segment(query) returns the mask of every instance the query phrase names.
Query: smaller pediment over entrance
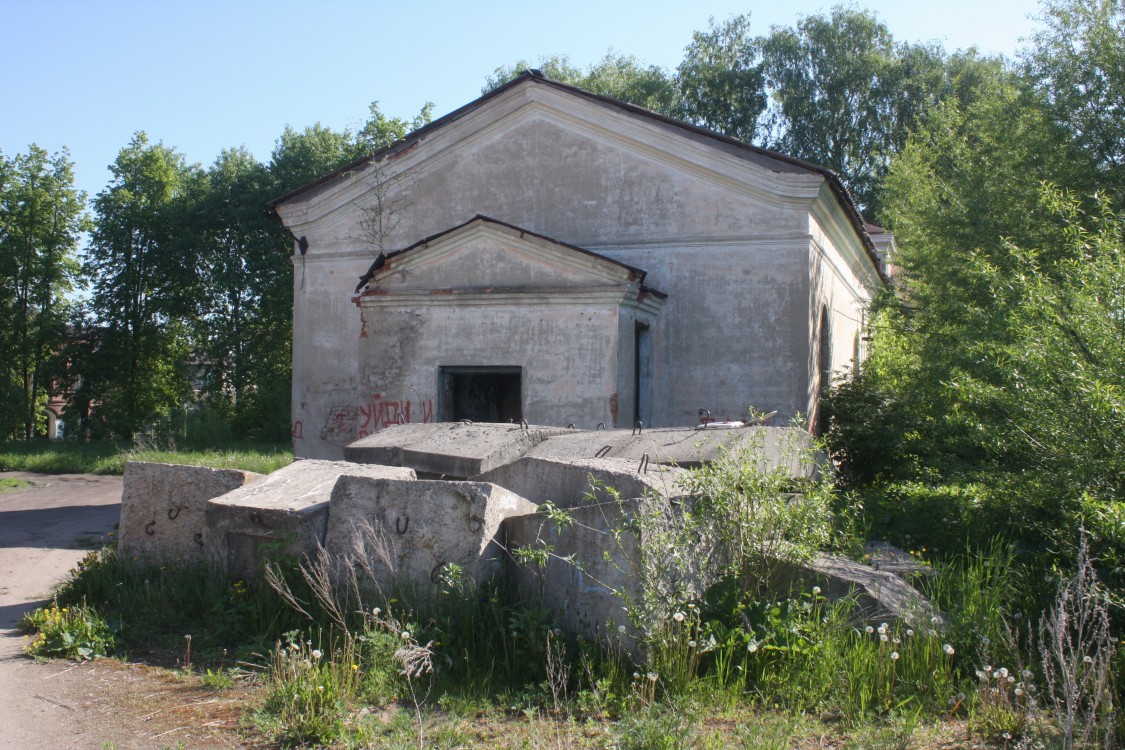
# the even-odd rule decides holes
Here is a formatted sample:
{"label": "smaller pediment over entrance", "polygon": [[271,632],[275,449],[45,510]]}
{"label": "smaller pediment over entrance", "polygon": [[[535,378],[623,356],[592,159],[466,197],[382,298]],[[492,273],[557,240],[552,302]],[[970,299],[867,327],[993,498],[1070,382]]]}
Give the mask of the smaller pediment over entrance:
{"label": "smaller pediment over entrance", "polygon": [[357,290],[363,296],[392,294],[396,292],[465,293],[513,292],[548,289],[558,292],[601,289],[625,291],[632,287],[638,296],[664,296],[644,286],[646,272],[598,254],[483,216],[478,216],[468,222],[423,240],[410,247],[380,257],[361,280]]}

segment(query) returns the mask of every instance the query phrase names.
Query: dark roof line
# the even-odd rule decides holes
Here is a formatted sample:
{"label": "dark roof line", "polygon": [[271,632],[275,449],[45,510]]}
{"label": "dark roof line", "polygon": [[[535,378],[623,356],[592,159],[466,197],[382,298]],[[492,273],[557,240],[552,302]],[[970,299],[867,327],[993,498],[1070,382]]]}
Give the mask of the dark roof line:
{"label": "dark roof line", "polygon": [[418,248],[425,246],[438,239],[458,231],[478,221],[501,226],[527,236],[548,242],[619,267],[627,271],[637,279],[642,291],[666,298],[665,294],[645,286],[644,281],[647,276],[647,271],[629,265],[603,255],[591,251],[512,224],[495,219],[482,214],[478,214],[465,222],[434,234],[416,242],[406,248],[379,255],[360,281],[356,289],[356,293],[372,279],[377,271],[385,266],[388,261]]}
{"label": "dark roof line", "polygon": [[473,112],[485,103],[524,82],[530,80],[562,90],[635,114],[712,139],[746,152],[780,161],[823,176],[839,200],[879,275],[883,278],[880,263],[867,229],[867,222],[860,214],[850,191],[836,172],[820,165],[747,143],[727,135],[646,109],[642,107],[548,78],[536,69],[530,69],[469,103],[411,133],[404,138],[370,155],[362,157],[275,199],[270,205],[275,213],[278,205],[355,170],[366,163],[390,158],[409,147],[432,132]]}

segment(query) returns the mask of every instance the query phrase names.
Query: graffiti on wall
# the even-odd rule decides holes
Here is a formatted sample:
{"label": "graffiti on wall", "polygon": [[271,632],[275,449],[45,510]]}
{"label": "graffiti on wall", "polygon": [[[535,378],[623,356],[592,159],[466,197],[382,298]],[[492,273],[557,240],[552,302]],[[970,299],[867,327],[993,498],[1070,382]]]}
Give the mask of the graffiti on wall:
{"label": "graffiti on wall", "polygon": [[433,423],[433,400],[422,400],[416,403],[409,400],[385,400],[380,393],[372,393],[370,399],[358,407],[360,421],[358,425],[357,437],[364,437],[384,427],[399,423],[409,423],[414,422]]}
{"label": "graffiti on wall", "polygon": [[[333,405],[329,410],[320,436],[321,440],[338,445],[345,445],[389,426],[400,423],[432,423],[434,419],[433,400],[401,400],[385,399],[381,393],[372,393],[357,406],[347,405]],[[303,438],[303,424],[295,424],[293,436],[298,439]]]}

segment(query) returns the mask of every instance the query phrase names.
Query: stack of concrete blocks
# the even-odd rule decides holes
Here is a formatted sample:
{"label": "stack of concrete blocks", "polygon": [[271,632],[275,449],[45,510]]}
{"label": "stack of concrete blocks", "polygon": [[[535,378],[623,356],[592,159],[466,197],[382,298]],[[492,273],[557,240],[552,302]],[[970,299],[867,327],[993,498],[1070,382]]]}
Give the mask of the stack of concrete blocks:
{"label": "stack of concrete blocks", "polygon": [[[521,600],[550,607],[570,632],[618,637],[618,626],[626,628],[625,646],[632,649],[635,632],[622,603],[640,602],[653,585],[699,597],[716,573],[703,566],[668,565],[640,554],[648,535],[676,523],[687,487],[684,466],[703,466],[730,451],[752,447],[767,470],[780,466],[796,477],[810,477],[822,464],[799,460],[809,436],[789,428],[618,430],[583,431],[520,425],[446,423],[395,425],[347,446],[345,462],[301,460],[264,478],[251,473],[131,463],[125,477],[120,545],[122,553],[148,562],[205,562],[240,578],[257,575],[265,558],[280,555],[307,557],[325,549],[338,575],[346,571],[387,596],[396,591],[428,592],[439,582],[459,575],[463,583],[483,584],[498,573],[508,575]],[[813,584],[834,595],[856,594],[872,613],[910,618],[927,605],[905,582],[848,560],[823,556],[790,568],[778,587],[810,588]],[[572,522],[561,524],[537,507],[547,502],[566,511]],[[698,550],[681,550],[682,557],[707,560]],[[677,571],[671,581],[661,568]]]}
{"label": "stack of concrete blocks", "polygon": [[118,551],[121,559],[143,565],[161,565],[167,563],[197,564],[204,562],[208,535],[204,518],[208,501],[246,485],[251,485],[263,479],[263,475],[246,471],[144,462],[130,462],[126,465],[123,480],[122,508],[118,532]]}

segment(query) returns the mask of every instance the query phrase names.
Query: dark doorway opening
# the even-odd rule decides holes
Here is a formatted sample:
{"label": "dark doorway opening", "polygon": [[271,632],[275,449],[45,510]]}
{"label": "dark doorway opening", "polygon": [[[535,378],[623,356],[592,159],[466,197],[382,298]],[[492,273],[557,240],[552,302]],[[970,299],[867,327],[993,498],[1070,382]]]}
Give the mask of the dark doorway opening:
{"label": "dark doorway opening", "polygon": [[646,426],[652,426],[652,355],[651,332],[649,326],[644,323],[637,322],[635,326],[634,353],[634,419],[641,422]]}
{"label": "dark doorway opening", "polygon": [[441,367],[440,371],[441,401],[441,420],[446,421],[470,420],[476,422],[517,422],[522,419],[522,367]]}

